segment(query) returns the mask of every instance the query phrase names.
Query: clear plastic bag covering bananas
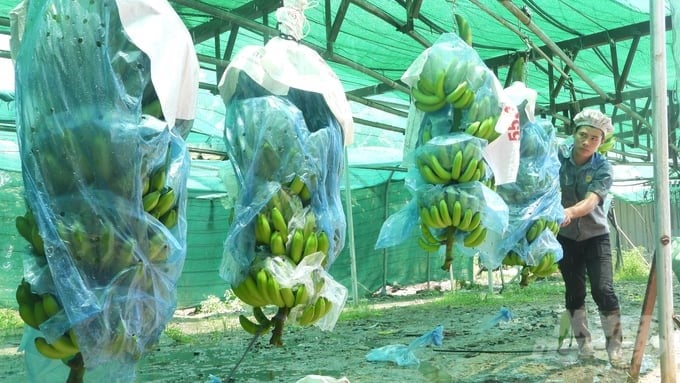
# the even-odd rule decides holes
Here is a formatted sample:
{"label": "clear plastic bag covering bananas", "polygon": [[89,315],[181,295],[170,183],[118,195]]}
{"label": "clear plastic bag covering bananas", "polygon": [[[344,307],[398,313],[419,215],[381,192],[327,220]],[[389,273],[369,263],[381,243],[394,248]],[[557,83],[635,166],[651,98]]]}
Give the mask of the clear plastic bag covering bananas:
{"label": "clear plastic bag covering bananas", "polygon": [[[455,253],[466,256],[473,256],[479,254],[484,264],[499,264],[504,255],[497,247],[497,241],[504,233],[508,225],[508,207],[498,194],[479,181],[460,184],[440,185],[422,184],[414,192],[414,199],[401,210],[389,217],[383,225],[376,244],[376,249],[395,246],[412,236],[412,232],[418,225],[422,234],[421,239],[433,248],[429,251],[435,251],[446,244],[446,237],[450,232],[454,238]],[[425,250],[426,245],[419,242]]]}
{"label": "clear plastic bag covering bananas", "polygon": [[[344,246],[346,222],[340,198],[340,178],[343,166],[343,131],[321,94],[289,87],[286,97],[273,95],[241,71],[235,90],[228,102],[225,123],[225,142],[239,187],[234,209],[234,219],[227,234],[220,274],[232,287],[237,297],[255,307],[274,305],[287,312],[291,321],[303,326],[313,324],[327,330],[333,327],[346,300],[346,288],[335,282],[325,270],[331,265]],[[289,267],[273,270],[268,265],[274,258]]]}
{"label": "clear plastic bag covering bananas", "polygon": [[[526,120],[522,127],[520,169],[515,182],[497,186],[497,193],[505,200],[509,207],[510,219],[508,230],[500,246],[508,252],[508,256],[502,263],[509,265],[522,265],[533,266],[549,262],[550,268],[538,270],[539,275],[556,268],[555,262],[562,258],[562,249],[556,239],[560,224],[563,219],[563,209],[561,205],[561,195],[559,181],[559,171],[560,165],[557,155],[557,145],[554,126],[547,120],[536,118],[533,122]],[[552,257],[552,260],[542,260],[545,256]]]}
{"label": "clear plastic bag covering bananas", "polygon": [[27,365],[44,382],[40,369],[46,368],[45,358],[54,360],[67,373],[66,361],[81,359],[88,381],[133,381],[135,361],[155,346],[166,323],[171,319],[175,306],[175,286],[181,272],[186,252],[186,185],[189,168],[188,151],[177,130],[164,121],[142,114],[143,94],[151,87],[150,58],[132,43],[123,29],[115,2],[53,0],[28,4],[26,28],[17,55],[17,129],[27,212],[16,219],[17,230],[30,243],[32,255],[25,261],[24,278],[17,289],[17,301],[28,330],[21,348],[35,351],[26,353]]}
{"label": "clear plastic bag covering bananas", "polygon": [[488,69],[475,50],[458,37],[456,33],[444,33],[433,45],[418,56],[401,77],[402,81],[411,87],[412,101],[407,126],[404,157],[421,144],[438,135],[463,131],[488,141],[489,145],[485,150],[488,163],[493,170],[498,184],[514,181],[519,157],[519,126],[516,106],[507,99],[500,83],[492,71]]}

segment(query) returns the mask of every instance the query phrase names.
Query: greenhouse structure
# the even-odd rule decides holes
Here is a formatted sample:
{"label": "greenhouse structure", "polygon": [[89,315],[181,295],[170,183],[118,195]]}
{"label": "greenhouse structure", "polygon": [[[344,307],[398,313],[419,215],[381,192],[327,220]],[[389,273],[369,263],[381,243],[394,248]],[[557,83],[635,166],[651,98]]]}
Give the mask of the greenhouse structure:
{"label": "greenhouse structure", "polygon": [[[680,22],[680,0],[637,0],[115,0],[0,0],[0,308],[16,312],[26,324],[16,356],[59,341],[78,339],[81,352],[64,357],[26,356],[22,378],[0,377],[10,382],[83,381],[211,381],[207,376],[146,378],[134,367],[151,356],[174,313],[200,308],[209,298],[238,299],[258,314],[277,312],[262,323],[240,323],[245,331],[272,331],[271,345],[278,346],[286,317],[285,348],[294,343],[289,327],[311,325],[332,331],[343,310],[378,300],[409,286],[463,288],[481,284],[492,295],[503,295],[508,284],[561,280],[556,263],[563,255],[556,238],[563,215],[559,190],[558,146],[573,140],[575,116],[584,109],[598,110],[610,118],[614,129],[602,153],[613,167],[613,183],[606,201],[613,258],[618,270],[626,253],[641,252],[649,279],[638,288],[641,297],[625,307],[633,332],[626,335],[631,377],[656,369],[658,382],[676,381],[675,348],[680,347],[680,319],[673,314],[674,287],[680,279],[680,183],[680,36],[673,25]],[[57,299],[55,311],[31,326],[18,302],[22,287],[32,305],[36,300],[49,312],[46,295]],[[352,376],[352,367],[308,369],[307,376],[336,374],[337,382],[382,382],[373,376]],[[513,381],[574,381],[553,371],[553,379],[515,373]],[[473,382],[498,381],[499,371],[484,376],[422,381]],[[644,335],[651,325],[658,336],[654,356],[642,355],[650,346]],[[247,284],[269,283],[269,300],[251,292]],[[223,381],[296,381],[278,376]],[[433,153],[451,152],[440,164],[432,165]],[[466,334],[445,327],[445,341]],[[303,288],[319,304],[300,303]],[[464,204],[456,225],[455,197]],[[466,221],[465,199],[476,201]],[[537,264],[549,253],[552,260],[540,271]],[[455,149],[468,165],[456,168]],[[509,253],[520,254],[521,263],[508,263]],[[474,166],[462,149],[473,146]],[[538,220],[541,228],[528,237]]]}

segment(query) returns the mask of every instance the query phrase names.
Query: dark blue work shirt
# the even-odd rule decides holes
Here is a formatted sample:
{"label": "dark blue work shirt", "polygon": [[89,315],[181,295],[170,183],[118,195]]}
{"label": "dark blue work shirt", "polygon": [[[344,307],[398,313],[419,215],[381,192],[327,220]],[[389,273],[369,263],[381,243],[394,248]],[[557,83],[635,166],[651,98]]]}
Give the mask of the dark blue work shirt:
{"label": "dark blue work shirt", "polygon": [[572,206],[585,198],[586,194],[591,191],[601,197],[599,202],[592,212],[582,217],[573,219],[569,225],[561,228],[559,234],[567,238],[578,241],[609,233],[609,227],[607,219],[607,214],[604,208],[604,202],[612,185],[612,165],[599,153],[594,153],[590,160],[580,166],[575,165],[571,156],[573,144],[560,146],[558,153],[561,166],[559,173],[563,208],[567,208]]}

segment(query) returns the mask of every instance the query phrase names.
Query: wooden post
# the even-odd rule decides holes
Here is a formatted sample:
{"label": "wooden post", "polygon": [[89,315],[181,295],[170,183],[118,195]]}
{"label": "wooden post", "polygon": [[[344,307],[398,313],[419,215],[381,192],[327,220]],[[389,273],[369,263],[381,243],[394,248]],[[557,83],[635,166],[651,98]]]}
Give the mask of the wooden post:
{"label": "wooden post", "polygon": [[656,272],[656,251],[652,258],[652,262],[650,271],[644,300],[637,334],[633,352],[629,374],[632,380],[636,382],[639,377],[641,364],[648,335],[656,300],[657,291]]}

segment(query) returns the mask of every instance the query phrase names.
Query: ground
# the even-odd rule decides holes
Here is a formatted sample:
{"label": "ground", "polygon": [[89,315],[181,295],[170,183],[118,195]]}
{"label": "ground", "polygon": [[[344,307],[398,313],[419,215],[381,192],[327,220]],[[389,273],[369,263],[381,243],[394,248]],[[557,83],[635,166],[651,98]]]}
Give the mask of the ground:
{"label": "ground", "polygon": [[[210,382],[210,374],[224,382],[244,383],[265,382],[294,383],[307,375],[320,375],[337,379],[345,377],[350,383],[379,383],[458,382],[465,383],[520,382],[524,383],[543,382],[583,383],[588,382],[626,382],[628,372],[611,368],[605,360],[604,339],[594,305],[590,304],[589,315],[598,361],[590,364],[579,364],[575,350],[576,343],[565,340],[562,352],[557,353],[557,326],[562,309],[561,296],[557,296],[548,303],[542,296],[507,307],[513,315],[511,320],[490,327],[490,322],[507,301],[508,294],[524,294],[530,298],[533,287],[485,293],[483,288],[449,290],[447,282],[430,284],[429,292],[423,292],[424,286],[406,289],[388,290],[387,294],[372,299],[353,315],[344,316],[331,331],[324,332],[314,327],[308,328],[285,327],[283,348],[270,346],[268,336],[257,338],[249,352],[244,353],[253,337],[239,328],[236,322],[237,310],[207,315],[188,310],[179,311],[162,337],[156,350],[146,355],[137,367],[137,382],[188,383]],[[419,347],[413,351],[420,363],[416,368],[401,367],[391,362],[368,362],[365,355],[373,349],[388,345],[408,344],[441,323],[444,329],[443,343],[439,346]],[[645,283],[618,283],[617,288],[623,309],[624,345],[626,359],[631,357],[645,290]],[[22,355],[17,350],[21,333],[3,336],[0,355],[0,382],[26,382],[26,374]],[[642,363],[640,383],[660,382],[656,319],[652,323]],[[473,299],[484,299],[490,304],[480,305],[446,303],[446,294],[468,295]],[[534,283],[555,283],[560,281],[540,281]],[[431,304],[438,299],[444,304]]]}

